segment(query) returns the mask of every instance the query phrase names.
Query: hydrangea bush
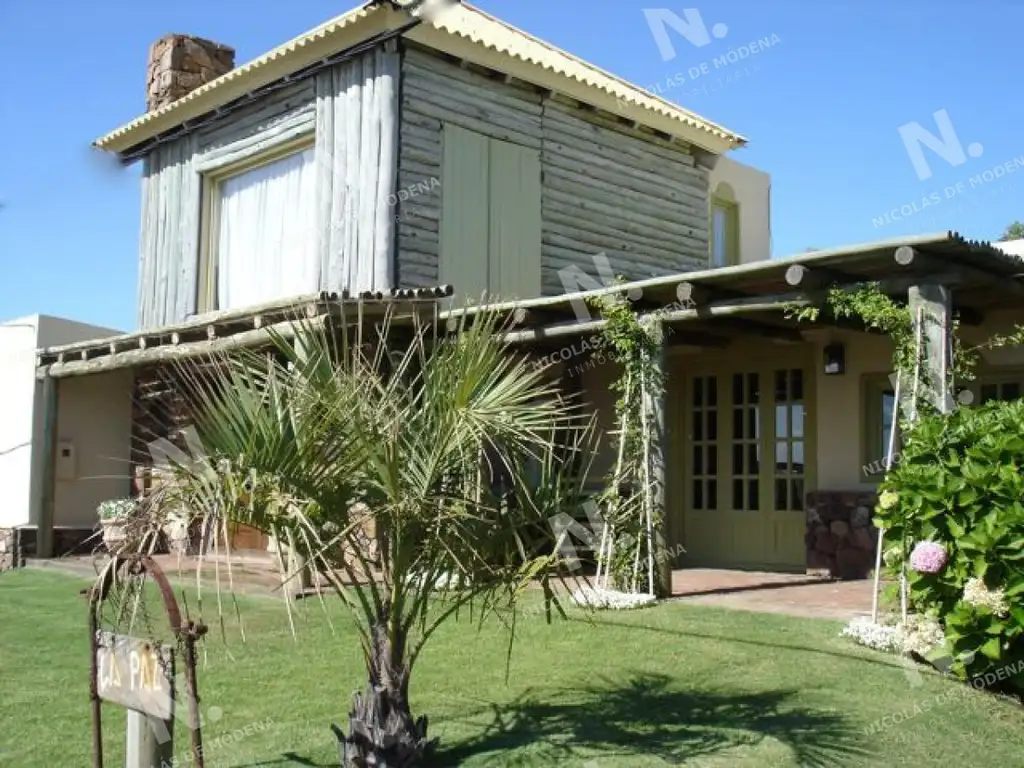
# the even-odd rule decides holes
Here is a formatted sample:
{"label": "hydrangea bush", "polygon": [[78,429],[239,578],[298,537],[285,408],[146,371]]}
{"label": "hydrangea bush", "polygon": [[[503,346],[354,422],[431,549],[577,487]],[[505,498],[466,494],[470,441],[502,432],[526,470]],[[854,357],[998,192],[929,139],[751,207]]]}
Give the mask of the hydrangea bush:
{"label": "hydrangea bush", "polygon": [[923,655],[931,660],[948,652],[955,659],[950,671],[966,680],[1009,669],[1019,670],[1005,681],[1009,688],[1024,692],[1024,630],[1024,432],[1024,401],[992,403],[978,408],[959,408],[950,414],[925,416],[906,437],[901,459],[883,481],[874,523],[886,529],[885,565],[897,578],[905,563],[912,611],[936,618],[936,627],[918,628],[921,648],[941,635],[945,638],[942,648]]}

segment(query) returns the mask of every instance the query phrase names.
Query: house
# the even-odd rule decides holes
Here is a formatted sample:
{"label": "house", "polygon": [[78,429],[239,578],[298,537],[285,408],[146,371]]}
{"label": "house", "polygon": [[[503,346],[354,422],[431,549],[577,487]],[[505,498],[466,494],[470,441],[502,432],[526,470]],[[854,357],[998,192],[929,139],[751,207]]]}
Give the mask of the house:
{"label": "house", "polygon": [[[11,566],[22,543],[18,532],[26,528],[32,533],[44,502],[53,506],[55,525],[53,545],[60,551],[71,551],[84,544],[94,533],[97,505],[104,500],[129,495],[129,444],[133,376],[129,369],[66,381],[62,387],[60,414],[46,408],[45,384],[36,377],[37,349],[116,335],[119,331],[46,315],[35,315],[0,323],[0,396],[5,407],[0,412],[0,570]],[[52,477],[44,478],[47,453],[54,457]],[[44,438],[47,433],[60,437],[50,446]],[[54,419],[53,431],[43,428],[48,419]]]}
{"label": "house", "polygon": [[[1019,261],[988,245],[947,233],[771,258],[769,177],[726,156],[746,139],[461,2],[428,17],[372,1],[238,67],[226,45],[182,36],[163,38],[151,50],[147,113],[97,140],[98,148],[144,165],[138,330],[130,334],[38,350],[38,376],[52,382],[126,369],[134,371],[133,447],[162,435],[178,441],[189,416],[176,411],[166,363],[237,345],[266,343],[265,329],[298,308],[313,318],[398,305],[408,314],[441,299],[452,313],[483,298],[520,323],[505,339],[550,362],[566,388],[583,393],[607,430],[613,427],[612,371],[584,342],[602,322],[587,315],[585,299],[609,291],[626,292],[638,310],[665,327],[667,392],[656,404],[664,532],[678,564],[864,575],[872,565],[871,506],[892,402],[889,340],[826,316],[812,324],[794,322],[783,311],[794,301],[817,301],[826,286],[879,280],[949,328],[953,311],[978,336],[1013,322],[1021,293]],[[1024,380],[1024,358],[1009,349],[987,361],[976,387],[978,398],[1015,396]],[[136,483],[145,482],[147,457],[135,449],[131,457]],[[929,364],[943,360],[941,336],[928,336]],[[52,526],[54,510],[43,504],[38,519]],[[612,451],[604,451],[596,469],[607,470]],[[631,282],[608,288],[617,274]]]}

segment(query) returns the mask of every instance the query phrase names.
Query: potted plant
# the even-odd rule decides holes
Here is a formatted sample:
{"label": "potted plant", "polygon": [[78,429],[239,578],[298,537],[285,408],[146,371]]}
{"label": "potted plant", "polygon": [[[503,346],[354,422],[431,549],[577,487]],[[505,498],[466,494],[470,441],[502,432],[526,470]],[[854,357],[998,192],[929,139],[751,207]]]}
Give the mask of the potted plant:
{"label": "potted plant", "polygon": [[137,531],[133,530],[133,524],[137,516],[138,505],[135,499],[126,498],[109,500],[100,503],[97,510],[104,543],[110,554],[116,554],[129,547],[137,538]]}

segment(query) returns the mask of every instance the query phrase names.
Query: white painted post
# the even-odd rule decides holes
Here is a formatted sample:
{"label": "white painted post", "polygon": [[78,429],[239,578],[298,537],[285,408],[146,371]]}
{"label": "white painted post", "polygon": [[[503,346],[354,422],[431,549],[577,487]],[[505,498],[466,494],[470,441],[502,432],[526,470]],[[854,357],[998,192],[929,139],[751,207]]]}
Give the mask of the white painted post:
{"label": "white painted post", "polygon": [[173,719],[164,721],[135,710],[128,709],[127,714],[126,747],[126,768],[170,768],[174,765],[173,736]]}
{"label": "white painted post", "polygon": [[648,407],[649,409],[648,393],[646,383],[646,374],[642,374],[641,380],[642,394],[642,415],[644,495],[644,502],[645,524],[648,553],[648,593],[653,597],[655,593],[655,580],[654,549],[656,545],[653,527],[652,511],[651,462],[651,440]]}

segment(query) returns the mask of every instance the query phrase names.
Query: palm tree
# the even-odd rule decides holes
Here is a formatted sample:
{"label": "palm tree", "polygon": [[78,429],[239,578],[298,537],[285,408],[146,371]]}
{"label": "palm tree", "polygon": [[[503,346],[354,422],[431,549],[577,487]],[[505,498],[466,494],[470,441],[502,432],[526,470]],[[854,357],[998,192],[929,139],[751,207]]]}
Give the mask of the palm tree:
{"label": "palm tree", "polygon": [[[227,547],[229,526],[241,523],[268,533],[320,573],[351,614],[359,634],[369,679],[365,691],[354,695],[347,736],[335,724],[343,766],[414,766],[430,753],[426,716],[414,720],[409,701],[410,674],[432,633],[468,605],[507,620],[514,639],[515,604],[529,584],[540,581],[547,606],[560,610],[552,581],[565,575],[548,519],[581,508],[594,429],[577,404],[568,401],[546,373],[505,347],[493,316],[484,312],[454,335],[439,337],[418,327],[401,343],[396,323],[387,320],[376,329],[374,345],[353,343],[357,329],[300,326],[293,336],[273,335],[274,353],[243,351],[209,365],[181,369],[205,455],[201,466],[177,464],[145,501],[155,520],[169,509],[188,509],[201,523],[213,550]],[[284,579],[295,579],[298,566],[289,568],[281,561]]]}

